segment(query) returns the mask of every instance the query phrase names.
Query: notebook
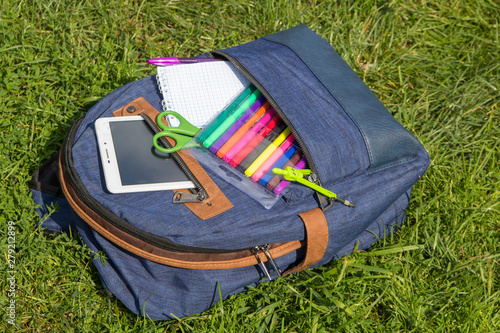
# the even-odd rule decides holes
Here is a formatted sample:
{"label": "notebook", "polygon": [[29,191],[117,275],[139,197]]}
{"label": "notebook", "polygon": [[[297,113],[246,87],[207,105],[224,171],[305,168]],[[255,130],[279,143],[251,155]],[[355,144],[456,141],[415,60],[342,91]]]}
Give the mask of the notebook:
{"label": "notebook", "polygon": [[[216,115],[232,102],[250,83],[246,77],[242,74],[229,61],[213,61],[162,67],[157,68],[158,72],[157,76],[158,82],[163,98],[163,104],[164,110],[171,110],[180,114],[188,121],[195,126],[202,128]],[[171,126],[178,126],[175,118],[169,120]]]}

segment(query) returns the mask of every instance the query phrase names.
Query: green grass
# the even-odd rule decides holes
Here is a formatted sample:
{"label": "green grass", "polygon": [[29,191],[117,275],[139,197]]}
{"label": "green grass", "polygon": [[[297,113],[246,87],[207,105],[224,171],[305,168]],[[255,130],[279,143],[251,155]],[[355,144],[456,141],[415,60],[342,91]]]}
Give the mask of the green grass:
{"label": "green grass", "polygon": [[[1,320],[9,332],[106,332],[213,331],[224,332],[500,332],[500,124],[499,120],[500,86],[500,4],[493,0],[312,1],[205,1],[98,1],[17,1],[1,0],[0,23],[0,243],[4,259],[1,263]],[[35,225],[37,218],[26,182],[33,171],[58,150],[70,125],[102,97],[125,83],[156,73],[147,63],[148,58],[171,55],[194,56],[202,52],[240,44],[303,23],[325,38],[381,99],[392,114],[424,144],[431,157],[431,167],[416,185],[403,229],[375,244],[369,252],[359,252],[317,269],[305,271],[261,286],[221,302],[204,313],[170,322],[154,322],[134,315],[114,299],[107,298],[90,259],[90,253],[75,234],[44,238]],[[5,310],[8,305],[8,220],[16,223],[16,327],[9,325]]]}

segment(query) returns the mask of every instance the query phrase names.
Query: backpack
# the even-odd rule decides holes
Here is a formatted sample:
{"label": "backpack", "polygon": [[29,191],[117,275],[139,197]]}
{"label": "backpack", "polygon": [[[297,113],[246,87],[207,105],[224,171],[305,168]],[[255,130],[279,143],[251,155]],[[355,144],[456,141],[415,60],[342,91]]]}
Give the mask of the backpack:
{"label": "backpack", "polygon": [[[173,153],[181,164],[186,165],[205,190],[208,198],[175,202],[175,198],[187,196],[194,191],[181,190],[112,194],[105,189],[94,124],[98,118],[142,114],[152,120],[163,110],[161,93],[155,75],[126,84],[103,98],[72,126],[60,151],[33,175],[30,186],[46,231],[59,232],[75,227],[83,241],[96,255],[93,261],[105,288],[133,312],[157,320],[168,320],[202,312],[219,301],[266,280],[320,266],[353,252],[355,248],[365,250],[373,243],[391,233],[404,221],[413,185],[422,177],[431,162],[426,150],[386,109],[365,84],[324,39],[303,24],[244,44],[200,55],[228,59],[265,95],[294,133],[300,144],[312,174],[310,178],[323,188],[331,190],[356,207],[350,207],[297,182],[291,182],[274,205],[268,209],[212,170],[199,163],[193,155],[183,151]],[[49,215],[47,206],[56,201],[61,210]]]}

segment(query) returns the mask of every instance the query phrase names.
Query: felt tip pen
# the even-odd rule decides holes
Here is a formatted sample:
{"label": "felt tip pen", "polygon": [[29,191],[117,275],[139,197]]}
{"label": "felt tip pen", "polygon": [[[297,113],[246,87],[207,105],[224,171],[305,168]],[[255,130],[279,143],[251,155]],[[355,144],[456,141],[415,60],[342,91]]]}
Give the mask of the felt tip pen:
{"label": "felt tip pen", "polygon": [[222,122],[220,126],[216,128],[212,134],[203,142],[203,146],[209,149],[221,135],[241,116],[256,100],[260,97],[261,93],[259,90],[255,90],[239,107]]}
{"label": "felt tip pen", "polygon": [[244,173],[247,177],[251,177],[257,170],[272,154],[286,139],[291,133],[291,130],[287,127],[282,133],[277,136],[275,140],[271,142],[268,146],[257,158],[248,168]]}
{"label": "felt tip pen", "polygon": [[[272,172],[272,168],[283,168],[283,167],[295,154],[298,149],[299,149],[297,143],[294,143],[276,162],[270,169],[266,171],[266,173],[259,181],[260,185],[266,186],[273,177],[280,178]],[[296,164],[300,158],[298,158],[292,165]],[[279,182],[279,181],[270,189],[272,190]]]}
{"label": "felt tip pen", "polygon": [[270,140],[274,140],[276,136],[284,130],[286,126],[286,124],[282,122],[279,115],[275,115],[273,119],[267,123],[265,127],[256,134],[230,162],[231,166],[235,167],[243,172],[248,168],[251,164],[266,148],[269,144],[269,140],[264,140],[264,138],[268,138]]}
{"label": "felt tip pen", "polygon": [[264,175],[275,163],[292,145],[295,140],[294,134],[290,134],[283,143],[280,144],[264,162],[253,174],[251,177],[253,181],[259,181]]}
{"label": "felt tip pen", "polygon": [[251,127],[255,125],[259,119],[261,119],[270,107],[270,103],[267,102],[257,111],[234,133],[232,137],[228,139],[226,143],[221,147],[217,153],[218,156],[222,158],[228,163],[235,155],[235,152],[230,158],[226,158],[226,155],[229,155],[229,152],[248,131]]}
{"label": "felt tip pen", "polygon": [[[279,123],[280,117],[276,115],[274,109],[270,108],[269,111],[264,113],[264,114],[243,136],[229,151],[223,158],[226,162],[231,164],[231,166],[236,167],[250,152],[254,148],[250,147],[245,154],[242,152],[244,149],[270,121],[273,121],[274,117],[277,117],[273,127],[274,127],[278,121]],[[258,143],[257,141],[253,147],[255,147]],[[265,134],[270,132],[272,128]],[[240,154],[240,158],[236,158]]]}
{"label": "felt tip pen", "polygon": [[243,103],[252,93],[256,88],[251,84],[224,110],[198,135],[198,141],[201,142],[205,141],[220,125],[223,121]]}
{"label": "felt tip pen", "polygon": [[169,66],[183,64],[198,63],[207,62],[220,61],[224,61],[223,59],[207,58],[187,58],[167,57],[163,57],[159,58],[156,58],[148,59],[148,61],[151,65],[162,66]]}
{"label": "felt tip pen", "polygon": [[210,148],[211,151],[215,153],[220,157],[224,155],[218,153],[221,148],[252,115],[257,110],[266,102],[265,98],[262,94],[252,106],[245,111],[242,116],[241,116],[228,128]]}
{"label": "felt tip pen", "polygon": [[[291,180],[284,179],[279,182],[279,183],[273,190],[274,193],[278,195],[282,193],[285,188],[290,184]],[[304,169],[307,163],[306,158],[304,157],[302,157],[300,161],[297,163],[293,169],[297,170]],[[274,169],[273,171],[275,173],[276,173]]]}
{"label": "felt tip pen", "polygon": [[[293,154],[293,156],[287,161],[286,161],[284,165],[280,167],[278,165],[278,168],[285,169],[285,168],[290,166],[296,168],[298,168],[297,164],[300,162],[303,157],[301,151],[296,152],[298,153]],[[279,185],[282,180],[282,176],[277,175],[273,173],[274,176],[270,179],[266,185],[267,188],[272,191]],[[278,195],[279,193],[274,192]],[[272,174],[272,169],[271,172]]]}

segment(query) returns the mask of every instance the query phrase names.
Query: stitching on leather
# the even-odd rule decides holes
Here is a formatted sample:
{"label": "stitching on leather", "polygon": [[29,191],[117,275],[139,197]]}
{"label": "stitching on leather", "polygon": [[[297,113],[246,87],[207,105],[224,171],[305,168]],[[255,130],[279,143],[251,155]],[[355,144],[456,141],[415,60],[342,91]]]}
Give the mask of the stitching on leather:
{"label": "stitching on leather", "polygon": [[[227,262],[218,263],[208,262],[191,262],[174,259],[170,259],[163,257],[153,255],[139,248],[132,246],[106,230],[100,225],[95,223],[90,216],[79,207],[69,194],[67,187],[64,182],[61,182],[61,186],[69,203],[72,207],[84,221],[91,225],[93,229],[110,241],[119,246],[146,259],[162,264],[173,266],[173,267],[197,269],[220,269],[225,267],[234,268],[244,267],[256,265],[258,264],[256,258],[250,257],[230,260]],[[300,248],[300,241],[292,241],[271,250],[271,253],[284,252],[281,256],[290,253],[286,251],[295,248]],[[263,257],[262,259],[265,263],[268,259]],[[62,171],[60,168],[60,175],[63,179]]]}

